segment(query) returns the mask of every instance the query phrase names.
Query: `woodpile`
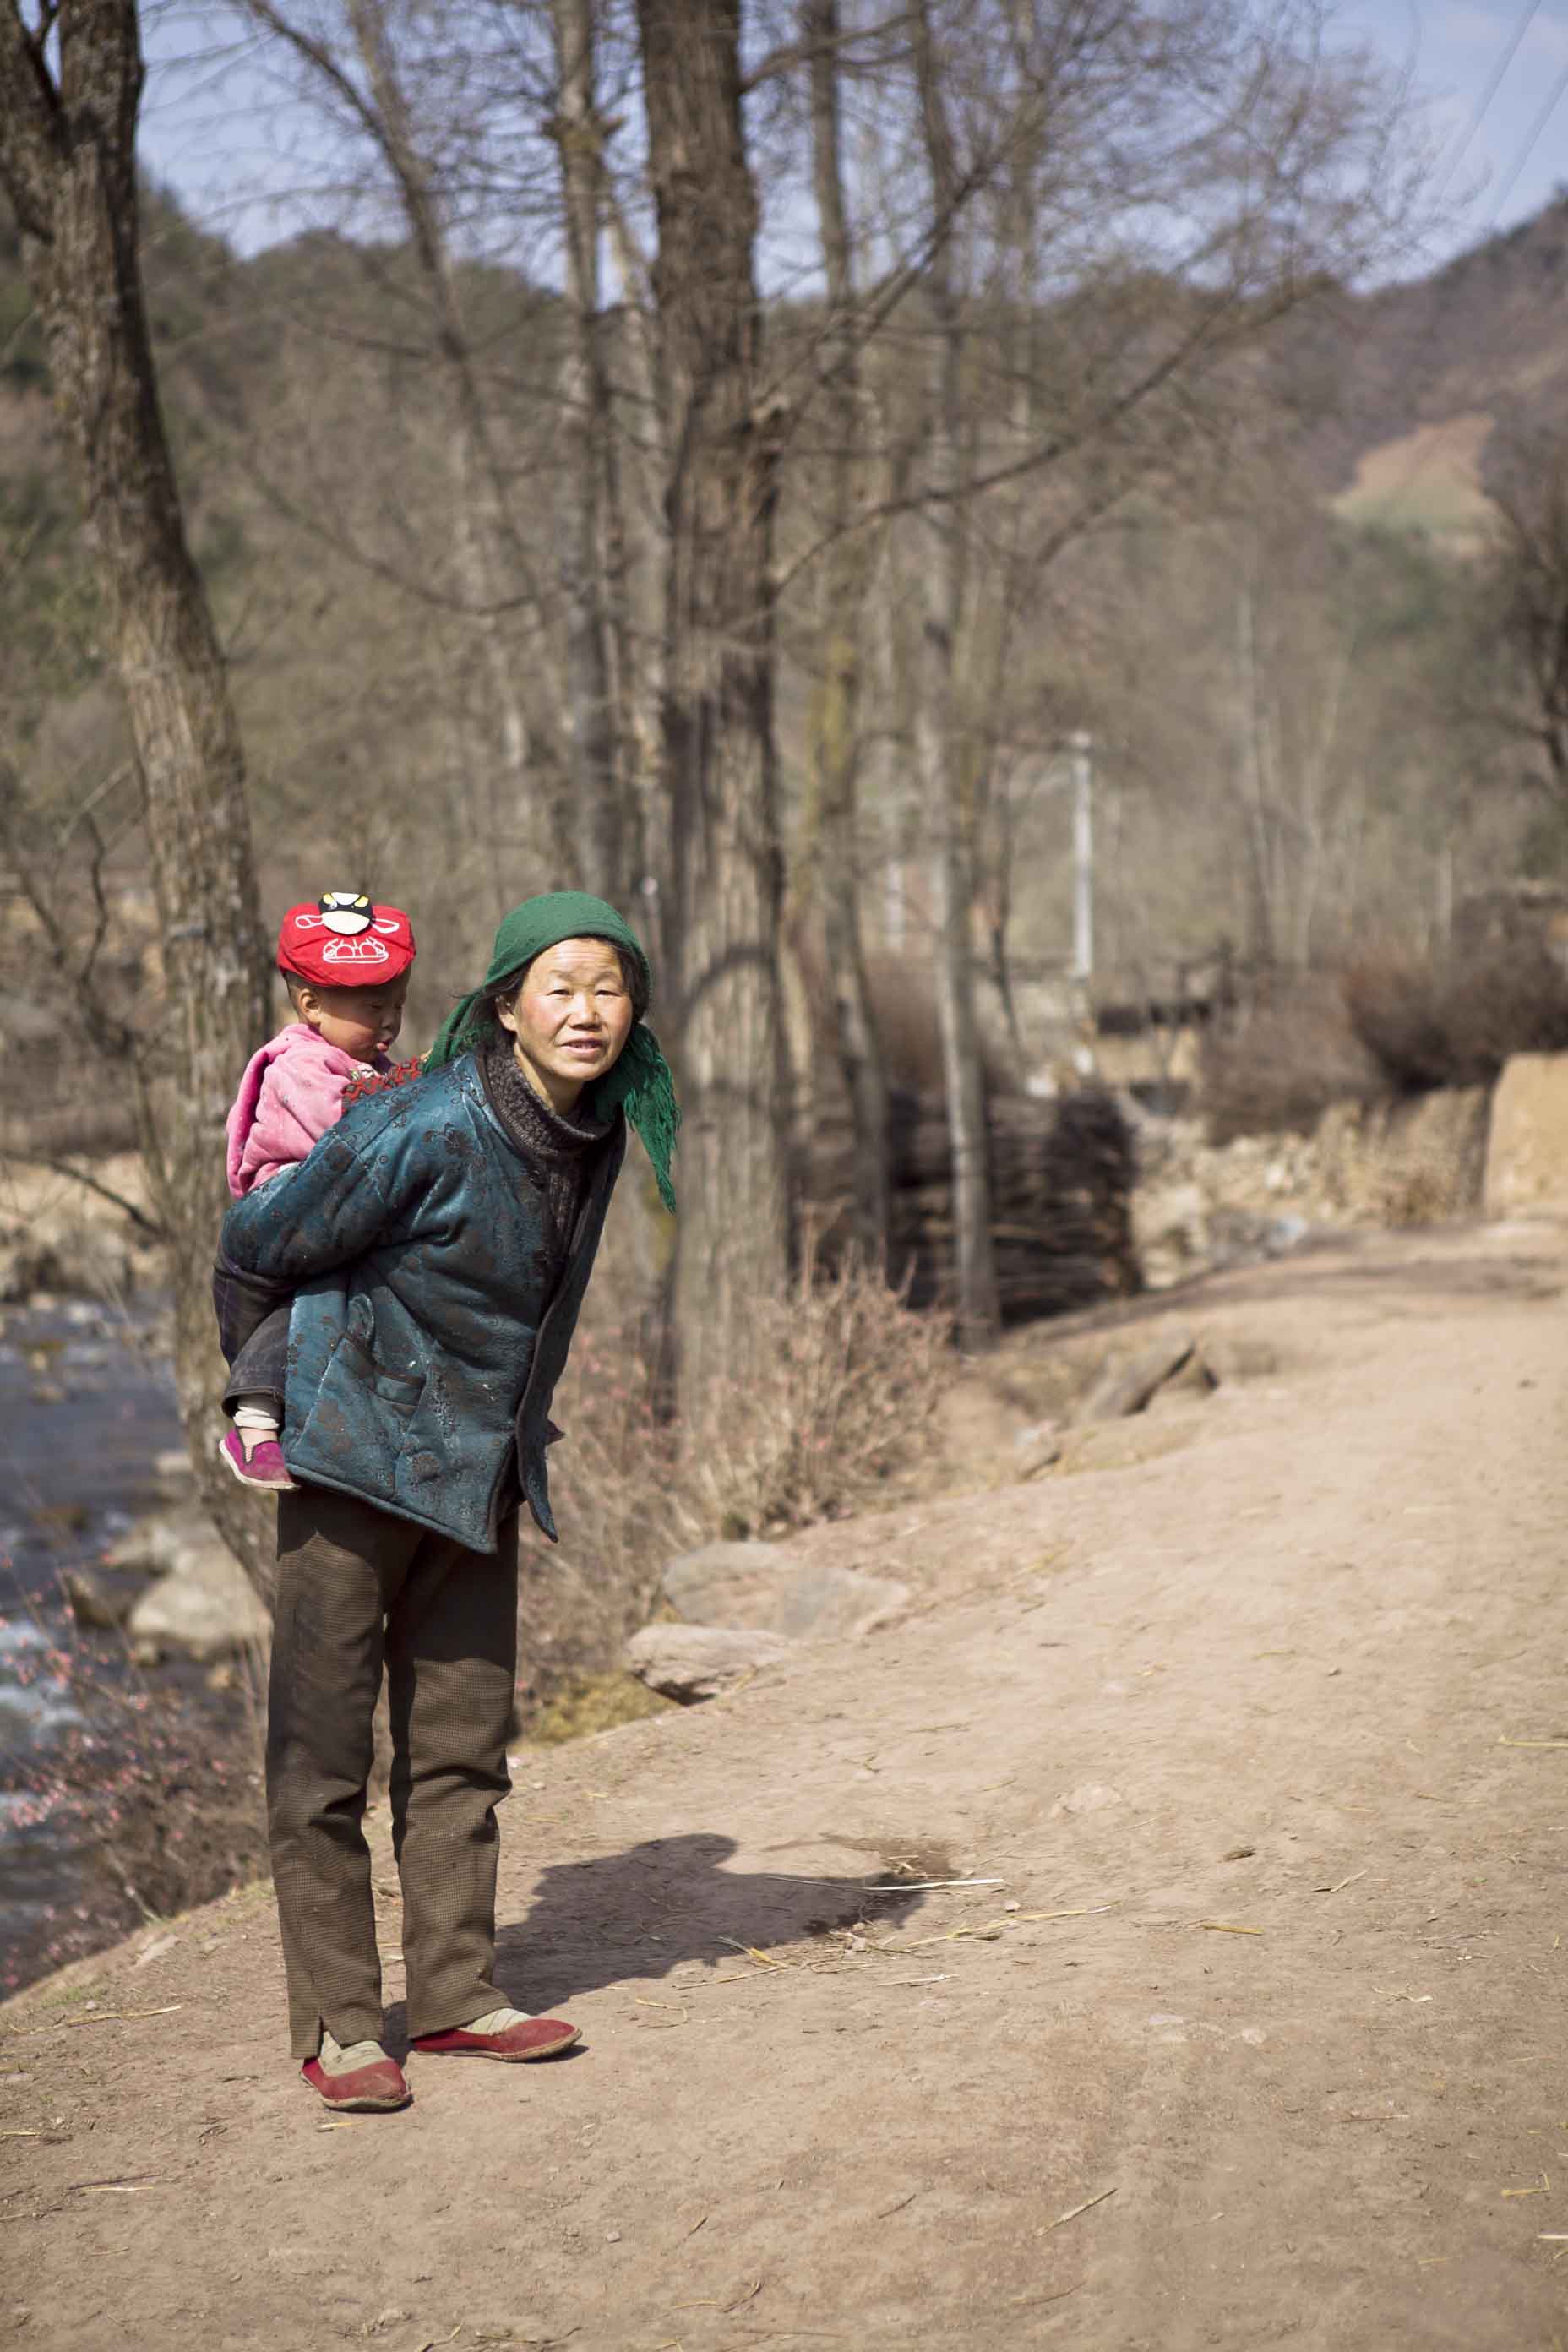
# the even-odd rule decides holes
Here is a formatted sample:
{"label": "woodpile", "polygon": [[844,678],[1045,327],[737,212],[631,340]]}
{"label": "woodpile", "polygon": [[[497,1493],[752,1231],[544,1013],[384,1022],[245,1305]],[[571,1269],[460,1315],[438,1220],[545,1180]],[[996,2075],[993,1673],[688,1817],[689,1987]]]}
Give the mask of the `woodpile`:
{"label": "woodpile", "polygon": [[[1011,1324],[1072,1310],[1138,1290],[1142,1282],[1131,1230],[1131,1202],[1135,1175],[1135,1146],[1131,1128],[1111,1093],[1087,1087],[1046,1102],[1025,1095],[993,1095],[987,1111],[992,1229],[1003,1320]],[[941,1097],[894,1090],[890,1097],[891,1271],[896,1281],[908,1280],[910,1305],[951,1307],[954,1294],[954,1234],[950,1139]],[[846,1112],[825,1107],[804,1151],[805,1192],[824,1258],[830,1262],[848,1244],[853,1142]]]}

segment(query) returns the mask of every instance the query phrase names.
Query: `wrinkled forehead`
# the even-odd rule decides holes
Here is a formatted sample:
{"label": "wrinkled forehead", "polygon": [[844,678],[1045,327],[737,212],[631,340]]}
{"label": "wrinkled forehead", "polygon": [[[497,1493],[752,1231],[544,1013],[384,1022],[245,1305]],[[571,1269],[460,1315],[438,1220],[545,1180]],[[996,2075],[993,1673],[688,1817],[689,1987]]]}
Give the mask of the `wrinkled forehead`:
{"label": "wrinkled forehead", "polygon": [[591,982],[606,976],[621,982],[624,977],[621,957],[614,945],[607,940],[589,937],[568,940],[541,952],[531,964],[527,976],[530,985],[537,986],[550,979],[564,977],[579,983]]}

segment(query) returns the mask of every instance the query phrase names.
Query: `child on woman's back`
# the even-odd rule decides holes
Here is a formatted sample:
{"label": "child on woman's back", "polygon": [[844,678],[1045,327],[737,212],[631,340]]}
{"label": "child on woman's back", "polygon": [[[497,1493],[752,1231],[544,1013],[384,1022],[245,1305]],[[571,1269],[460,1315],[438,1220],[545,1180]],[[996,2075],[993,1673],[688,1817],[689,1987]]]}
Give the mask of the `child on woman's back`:
{"label": "child on woman's back", "polygon": [[[398,908],[374,906],[363,893],[335,891],[289,910],[280,929],[277,958],[296,1018],[250,1058],[227,1121],[227,1179],[236,1199],[303,1160],[341,1115],[345,1090],[355,1079],[388,1071],[387,1049],[399,1034],[408,974],[416,952],[409,919]],[[263,1316],[231,1359],[227,1400],[234,1424],[222,1440],[220,1452],[236,1477],[250,1486],[281,1490],[292,1487],[280,1446],[289,1307],[282,1304]]]}

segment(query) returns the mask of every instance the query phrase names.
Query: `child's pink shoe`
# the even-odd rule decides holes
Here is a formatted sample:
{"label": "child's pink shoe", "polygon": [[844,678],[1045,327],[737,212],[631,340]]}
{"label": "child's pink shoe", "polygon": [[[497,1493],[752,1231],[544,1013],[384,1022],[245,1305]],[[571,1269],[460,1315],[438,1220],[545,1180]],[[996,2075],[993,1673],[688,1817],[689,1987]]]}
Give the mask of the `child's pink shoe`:
{"label": "child's pink shoe", "polygon": [[295,1484],[289,1473],[279,1443],[276,1439],[267,1438],[255,1446],[247,1460],[239,1433],[232,1427],[221,1440],[218,1451],[237,1478],[247,1486],[274,1491],[295,1491]]}

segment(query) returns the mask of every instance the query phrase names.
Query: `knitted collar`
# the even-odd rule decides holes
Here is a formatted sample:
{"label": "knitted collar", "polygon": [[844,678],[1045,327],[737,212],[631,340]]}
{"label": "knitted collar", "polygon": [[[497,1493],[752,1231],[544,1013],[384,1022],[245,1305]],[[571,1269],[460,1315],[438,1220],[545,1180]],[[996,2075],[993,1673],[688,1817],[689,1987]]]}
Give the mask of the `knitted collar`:
{"label": "knitted collar", "polygon": [[615,1115],[600,1121],[581,1113],[570,1119],[555,1110],[533,1089],[516,1061],[509,1034],[496,1030],[481,1043],[479,1057],[488,1097],[509,1134],[521,1150],[543,1165],[556,1165],[577,1158],[609,1134]]}

